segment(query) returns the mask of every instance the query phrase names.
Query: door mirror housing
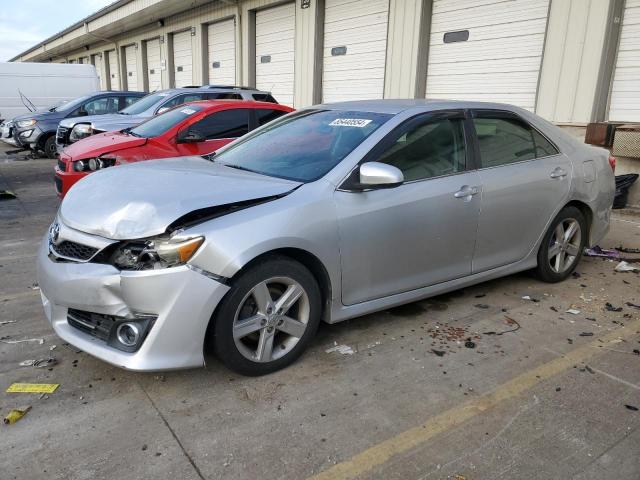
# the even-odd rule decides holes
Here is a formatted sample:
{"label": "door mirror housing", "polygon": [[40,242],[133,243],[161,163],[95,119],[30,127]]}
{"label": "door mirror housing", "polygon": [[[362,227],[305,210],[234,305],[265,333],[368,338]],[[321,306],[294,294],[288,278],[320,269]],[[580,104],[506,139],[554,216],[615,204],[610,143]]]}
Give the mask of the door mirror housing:
{"label": "door mirror housing", "polygon": [[169,108],[171,107],[162,107],[157,111],[156,115],[162,114],[163,113],[171,109]]}
{"label": "door mirror housing", "polygon": [[401,185],[404,181],[404,177],[402,171],[396,167],[388,164],[377,162],[369,162],[362,164],[359,168],[359,183],[358,187],[361,189],[369,189],[392,188]]}
{"label": "door mirror housing", "polygon": [[186,129],[179,132],[177,138],[177,143],[195,143],[204,142],[206,139],[202,133],[196,130]]}

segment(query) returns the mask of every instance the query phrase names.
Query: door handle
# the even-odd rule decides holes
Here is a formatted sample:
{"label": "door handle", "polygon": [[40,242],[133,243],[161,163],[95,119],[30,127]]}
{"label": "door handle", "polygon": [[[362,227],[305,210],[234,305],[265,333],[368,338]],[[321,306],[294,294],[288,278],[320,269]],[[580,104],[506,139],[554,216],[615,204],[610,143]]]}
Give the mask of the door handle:
{"label": "door handle", "polygon": [[558,167],[550,174],[550,178],[554,178],[552,179],[558,178],[562,178],[566,176],[567,176],[567,172],[563,169],[559,167]]}
{"label": "door handle", "polygon": [[480,188],[476,187],[463,186],[460,190],[455,193],[454,192],[454,197],[457,198],[466,198],[475,195],[479,193],[479,189]]}

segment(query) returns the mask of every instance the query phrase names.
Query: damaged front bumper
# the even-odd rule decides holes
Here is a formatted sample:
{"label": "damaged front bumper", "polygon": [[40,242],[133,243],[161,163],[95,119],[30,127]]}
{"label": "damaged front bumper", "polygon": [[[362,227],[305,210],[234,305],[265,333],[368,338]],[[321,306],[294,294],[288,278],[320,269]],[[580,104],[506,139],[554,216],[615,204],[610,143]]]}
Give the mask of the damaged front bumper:
{"label": "damaged front bumper", "polygon": [[[215,307],[226,293],[229,287],[185,265],[166,269],[138,271],[121,271],[108,264],[63,262],[50,258],[48,240],[45,236],[38,255],[38,278],[45,314],[59,337],[87,353],[116,366],[135,371],[151,371],[197,367],[204,366],[204,341],[207,327]],[[115,331],[108,330],[127,320],[136,321],[147,321],[143,337],[133,351],[128,352],[113,346]],[[100,322],[100,318],[116,323]]]}

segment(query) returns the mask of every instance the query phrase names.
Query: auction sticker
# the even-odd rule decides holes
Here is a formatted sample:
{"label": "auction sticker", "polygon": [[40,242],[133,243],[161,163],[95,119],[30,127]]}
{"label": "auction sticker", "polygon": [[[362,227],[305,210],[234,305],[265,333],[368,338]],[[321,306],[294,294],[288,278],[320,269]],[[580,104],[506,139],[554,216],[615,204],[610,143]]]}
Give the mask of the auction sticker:
{"label": "auction sticker", "polygon": [[369,124],[373,120],[363,119],[339,118],[333,121],[328,125],[333,126],[340,126],[353,127],[362,128]]}
{"label": "auction sticker", "polygon": [[185,108],[181,110],[181,114],[182,113],[189,115],[190,115],[196,112],[197,111],[192,109],[186,108]]}

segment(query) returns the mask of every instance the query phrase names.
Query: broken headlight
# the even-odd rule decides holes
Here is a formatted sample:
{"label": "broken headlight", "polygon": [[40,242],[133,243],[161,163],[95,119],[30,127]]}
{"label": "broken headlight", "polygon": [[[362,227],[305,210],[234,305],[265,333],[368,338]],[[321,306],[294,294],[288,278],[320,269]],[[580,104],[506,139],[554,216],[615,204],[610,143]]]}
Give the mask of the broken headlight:
{"label": "broken headlight", "polygon": [[82,160],[73,161],[73,169],[77,172],[90,171],[94,171],[105,168],[109,167],[114,166],[116,162],[116,158],[101,157],[93,158]]}
{"label": "broken headlight", "polygon": [[144,270],[168,268],[184,264],[192,257],[204,241],[204,237],[198,237],[186,239],[182,238],[173,238],[164,236],[146,240],[123,242],[111,256],[111,263],[118,268],[124,270]]}

